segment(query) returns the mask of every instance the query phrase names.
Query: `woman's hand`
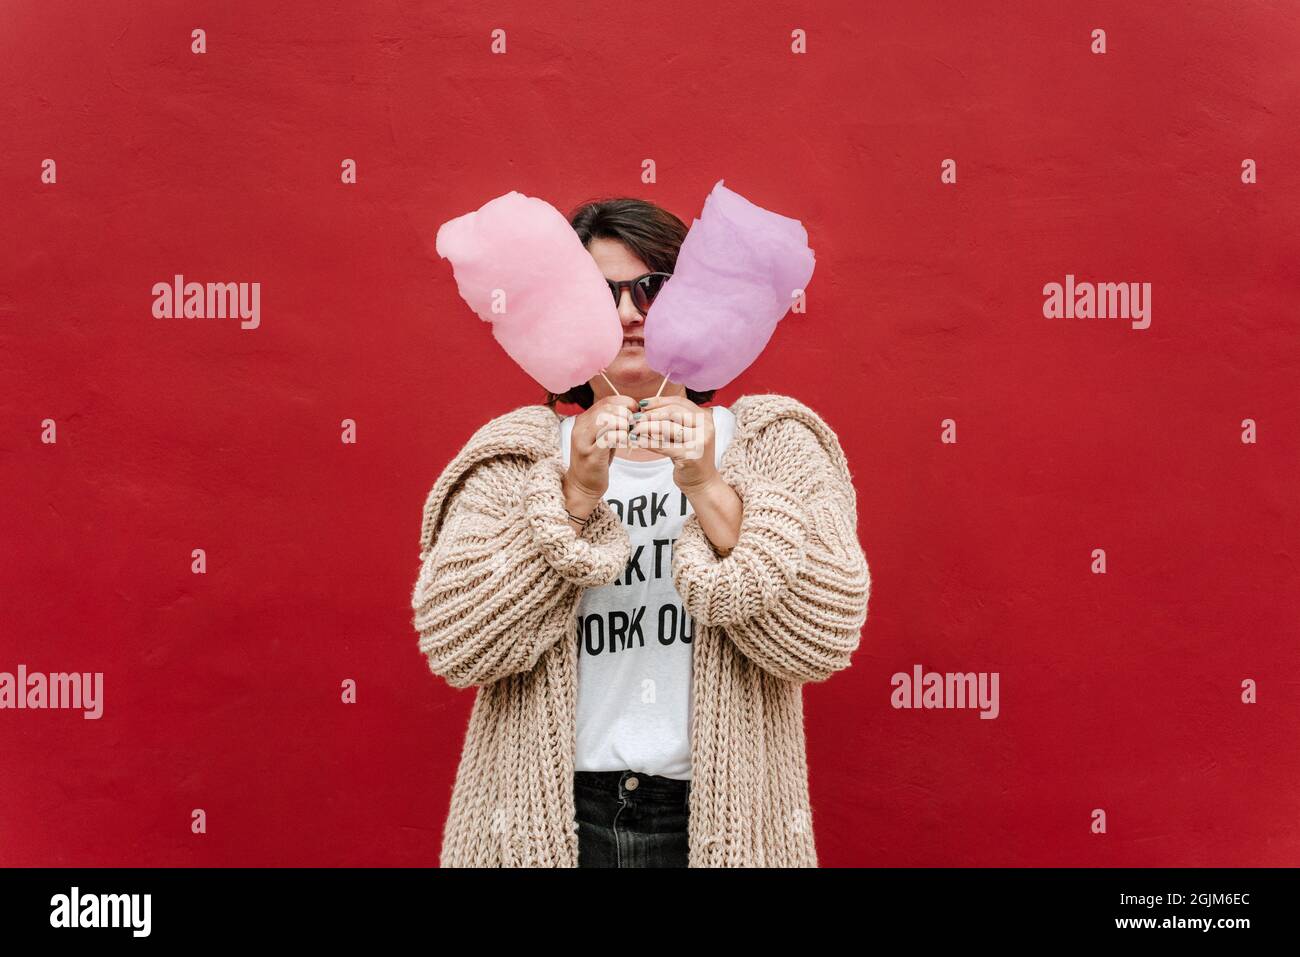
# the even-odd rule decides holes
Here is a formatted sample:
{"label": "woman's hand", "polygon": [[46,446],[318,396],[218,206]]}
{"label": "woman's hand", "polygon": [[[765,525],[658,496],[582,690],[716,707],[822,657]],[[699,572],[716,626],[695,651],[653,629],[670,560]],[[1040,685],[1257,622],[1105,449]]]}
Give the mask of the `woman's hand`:
{"label": "woman's hand", "polygon": [[690,501],[702,531],[720,555],[725,556],[737,544],[743,511],[743,503],[734,489],[723,480],[715,465],[715,435],[712,409],[703,409],[683,396],[660,396],[648,400],[633,428],[634,447],[652,448],[674,459],[673,480]]}
{"label": "woman's hand", "polygon": [[[586,518],[597,506],[608,488],[608,469],[616,448],[628,446],[628,434],[632,412],[637,409],[637,401],[629,396],[613,395],[598,399],[587,409],[575,417],[571,436],[569,464],[562,483],[567,510],[580,518]],[[579,522],[572,522],[576,529]]]}
{"label": "woman's hand", "polygon": [[672,458],[674,463],[673,478],[679,489],[690,497],[720,478],[715,465],[715,433],[711,408],[702,408],[683,396],[656,396],[646,400],[646,407],[635,410],[633,417],[635,421],[631,434],[632,447],[652,449]]}

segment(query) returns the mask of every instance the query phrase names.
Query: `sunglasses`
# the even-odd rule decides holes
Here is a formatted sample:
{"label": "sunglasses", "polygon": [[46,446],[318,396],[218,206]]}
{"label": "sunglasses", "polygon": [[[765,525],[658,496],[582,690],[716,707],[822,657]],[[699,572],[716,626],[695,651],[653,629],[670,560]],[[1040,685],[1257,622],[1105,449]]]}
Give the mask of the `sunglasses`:
{"label": "sunglasses", "polygon": [[650,272],[634,279],[616,282],[606,279],[607,284],[611,290],[616,307],[620,304],[623,288],[630,288],[633,304],[642,316],[646,315],[655,298],[672,273]]}

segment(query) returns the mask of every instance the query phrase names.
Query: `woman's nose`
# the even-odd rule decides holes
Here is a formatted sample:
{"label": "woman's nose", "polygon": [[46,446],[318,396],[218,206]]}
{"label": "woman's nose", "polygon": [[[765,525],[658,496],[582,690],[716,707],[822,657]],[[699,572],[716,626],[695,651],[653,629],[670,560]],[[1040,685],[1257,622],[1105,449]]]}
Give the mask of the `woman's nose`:
{"label": "woman's nose", "polygon": [[618,305],[618,314],[625,325],[633,323],[639,323],[643,318],[633,303],[630,289],[624,289]]}

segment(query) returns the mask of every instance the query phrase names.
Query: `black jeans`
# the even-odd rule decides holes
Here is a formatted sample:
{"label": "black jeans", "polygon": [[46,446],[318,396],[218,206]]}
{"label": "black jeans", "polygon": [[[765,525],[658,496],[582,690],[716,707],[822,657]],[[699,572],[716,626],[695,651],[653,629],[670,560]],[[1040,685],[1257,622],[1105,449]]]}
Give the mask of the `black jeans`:
{"label": "black jeans", "polygon": [[599,772],[578,771],[574,779],[576,816],[579,832],[579,867],[687,867],[690,781],[624,770]]}

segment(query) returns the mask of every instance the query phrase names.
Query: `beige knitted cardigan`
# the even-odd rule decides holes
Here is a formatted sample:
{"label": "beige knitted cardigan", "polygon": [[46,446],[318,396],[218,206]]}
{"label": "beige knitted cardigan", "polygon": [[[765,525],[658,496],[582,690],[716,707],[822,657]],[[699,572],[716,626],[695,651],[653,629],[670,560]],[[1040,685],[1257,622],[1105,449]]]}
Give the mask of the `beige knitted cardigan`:
{"label": "beige knitted cardigan", "polygon": [[[620,520],[603,500],[580,535],[566,519],[557,412],[538,403],[501,415],[479,429],[435,481],[424,506],[418,579],[412,595],[413,623],[430,670],[456,688],[477,687],[443,833],[443,867],[577,867],[578,842],[573,785],[576,743],[577,609],[584,588],[613,581],[630,558],[630,540]],[[865,622],[870,585],[868,566],[857,536],[856,493],[836,433],[806,405],[786,396],[756,393],[732,402],[737,427],[718,471],[744,502],[739,539],[727,557],[719,556],[692,513],[672,549],[671,577],[694,624],[689,859],[690,867],[817,867],[809,797],[801,688],[848,666]]]}

